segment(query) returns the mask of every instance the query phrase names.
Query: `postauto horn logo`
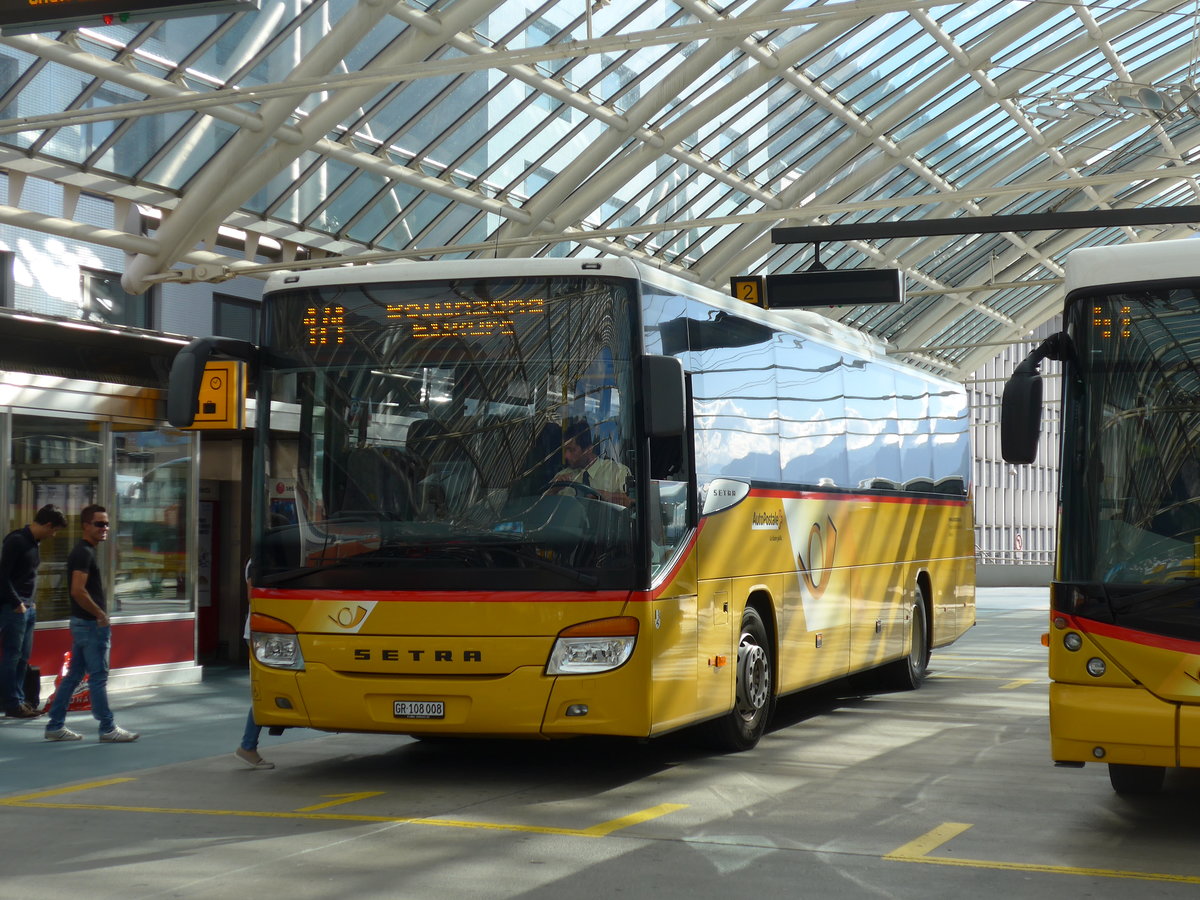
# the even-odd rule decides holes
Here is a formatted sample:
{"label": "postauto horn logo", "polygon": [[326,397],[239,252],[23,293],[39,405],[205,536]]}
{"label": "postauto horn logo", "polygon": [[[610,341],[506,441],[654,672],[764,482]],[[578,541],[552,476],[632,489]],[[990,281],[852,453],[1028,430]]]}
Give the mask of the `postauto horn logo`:
{"label": "postauto horn logo", "polygon": [[797,554],[797,564],[805,584],[814,599],[819,599],[829,584],[828,576],[834,562],[837,540],[837,531],[831,517],[827,517],[825,529],[818,523],[814,523],[810,529],[807,556],[803,551]]}
{"label": "postauto horn logo", "polygon": [[783,509],[773,513],[754,512],[752,515],[752,530],[779,530],[782,525],[784,517]]}
{"label": "postauto horn logo", "polygon": [[357,633],[360,629],[375,606],[375,601],[365,601],[355,604],[342,606],[327,616],[328,620],[336,627],[346,632]]}

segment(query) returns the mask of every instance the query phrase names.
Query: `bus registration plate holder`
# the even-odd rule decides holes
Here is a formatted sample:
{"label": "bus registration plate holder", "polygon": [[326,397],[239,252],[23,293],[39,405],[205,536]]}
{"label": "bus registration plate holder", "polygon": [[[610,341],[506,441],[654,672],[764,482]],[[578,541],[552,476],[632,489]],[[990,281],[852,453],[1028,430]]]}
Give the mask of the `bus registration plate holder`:
{"label": "bus registration plate holder", "polygon": [[426,719],[444,719],[444,701],[414,701],[396,700],[393,704],[393,714],[395,718]]}

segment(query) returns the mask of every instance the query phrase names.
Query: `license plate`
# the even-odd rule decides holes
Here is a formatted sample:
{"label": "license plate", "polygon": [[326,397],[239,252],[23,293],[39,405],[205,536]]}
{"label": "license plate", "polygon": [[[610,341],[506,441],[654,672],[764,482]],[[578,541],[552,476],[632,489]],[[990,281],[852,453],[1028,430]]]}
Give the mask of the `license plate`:
{"label": "license plate", "polygon": [[444,718],[444,701],[394,701],[394,717],[399,718],[424,719],[439,719]]}

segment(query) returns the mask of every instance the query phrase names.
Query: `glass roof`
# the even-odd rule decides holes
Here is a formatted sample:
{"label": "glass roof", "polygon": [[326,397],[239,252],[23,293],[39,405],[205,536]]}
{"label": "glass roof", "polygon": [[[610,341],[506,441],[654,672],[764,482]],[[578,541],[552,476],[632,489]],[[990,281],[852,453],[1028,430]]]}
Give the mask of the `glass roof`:
{"label": "glass roof", "polygon": [[[0,221],[61,234],[81,192],[110,198],[130,214],[117,223],[80,223],[71,234],[130,252],[124,284],[133,291],[165,279],[208,280],[336,259],[625,255],[725,290],[732,275],[797,271],[812,265],[816,247],[771,243],[772,227],[1200,204],[1200,96],[1197,92],[1200,2],[904,2],[699,2],[452,0],[426,5],[406,0],[259,0],[260,10],[0,36],[0,169],[16,180],[40,179],[62,186],[62,211],[41,215],[1,206]],[[1074,246],[1192,235],[1192,225],[844,241],[820,246],[820,259],[829,268],[897,266],[905,270],[909,298],[901,306],[837,308],[826,313],[872,332],[918,364],[961,377],[1060,312],[1063,254]],[[263,254],[267,240],[283,247],[277,260]]]}

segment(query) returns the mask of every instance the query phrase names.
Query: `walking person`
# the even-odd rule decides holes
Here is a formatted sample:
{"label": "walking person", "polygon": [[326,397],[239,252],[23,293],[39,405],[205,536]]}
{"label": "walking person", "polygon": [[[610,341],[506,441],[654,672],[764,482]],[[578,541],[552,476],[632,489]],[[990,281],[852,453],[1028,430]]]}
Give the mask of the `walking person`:
{"label": "walking person", "polygon": [[[265,770],[275,768],[274,764],[264,759],[257,750],[262,728],[254,719],[253,705],[250,706],[242,738],[234,754],[244,764],[254,769]],[[248,561],[245,568],[245,581],[248,597],[251,589],[251,562]],[[248,612],[244,627],[244,638],[249,646],[251,636],[250,629],[250,615]],[[250,646],[251,658],[253,655],[253,647]]]}
{"label": "walking person", "polygon": [[262,727],[256,724],[252,705],[248,714],[242,739],[234,754],[243,763],[253,769],[263,770],[274,769],[275,765],[262,757],[257,749]]}
{"label": "walking person", "polygon": [[70,665],[55,694],[45,732],[47,741],[77,741],[83,736],[64,726],[70,700],[84,675],[88,677],[92,711],[99,724],[99,741],[122,743],[137,741],[139,734],[116,726],[108,701],[107,687],[111,630],[100,571],[96,558],[96,547],[107,539],[111,524],[105,507],[95,504],[84,507],[80,514],[83,536],[68,556],[67,567],[71,612],[69,623],[72,640]]}
{"label": "walking person", "polygon": [[26,701],[24,683],[32,648],[36,619],[35,589],[40,561],[40,542],[52,537],[68,523],[58,506],[47,504],[36,511],[33,522],[8,534],[0,547],[0,699],[6,716],[14,718],[34,718],[42,714]]}

